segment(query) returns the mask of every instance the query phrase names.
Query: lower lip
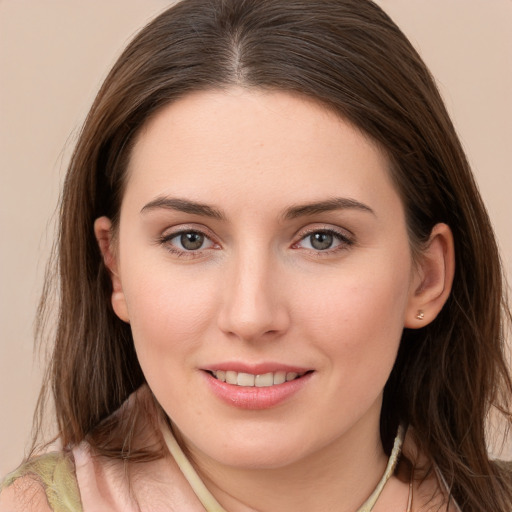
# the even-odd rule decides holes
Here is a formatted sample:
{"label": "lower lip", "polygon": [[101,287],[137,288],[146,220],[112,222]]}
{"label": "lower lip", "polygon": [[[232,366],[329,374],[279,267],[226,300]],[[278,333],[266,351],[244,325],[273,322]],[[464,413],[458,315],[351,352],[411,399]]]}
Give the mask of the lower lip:
{"label": "lower lip", "polygon": [[286,401],[295,395],[305,386],[312,376],[313,372],[305,374],[301,377],[282,384],[265,387],[245,387],[226,383],[219,380],[214,377],[208,372],[204,372],[208,384],[215,395],[227,404],[241,409],[256,410],[268,409],[276,406]]}

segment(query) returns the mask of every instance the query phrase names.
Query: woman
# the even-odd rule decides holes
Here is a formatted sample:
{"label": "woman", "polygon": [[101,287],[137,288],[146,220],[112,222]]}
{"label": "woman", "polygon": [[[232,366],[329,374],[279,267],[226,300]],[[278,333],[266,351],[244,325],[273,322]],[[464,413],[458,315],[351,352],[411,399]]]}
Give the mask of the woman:
{"label": "woman", "polygon": [[127,48],[105,81],[88,116],[69,169],[63,193],[59,247],[60,313],[48,383],[55,401],[62,452],[32,458],[5,481],[0,510],[265,510],[425,510],[510,511],[512,492],[507,469],[487,457],[484,422],[493,407],[508,415],[512,386],[502,353],[506,313],[499,259],[492,230],[455,132],[429,73],[403,34],[379,8],[369,1],[185,0],[150,23]]}

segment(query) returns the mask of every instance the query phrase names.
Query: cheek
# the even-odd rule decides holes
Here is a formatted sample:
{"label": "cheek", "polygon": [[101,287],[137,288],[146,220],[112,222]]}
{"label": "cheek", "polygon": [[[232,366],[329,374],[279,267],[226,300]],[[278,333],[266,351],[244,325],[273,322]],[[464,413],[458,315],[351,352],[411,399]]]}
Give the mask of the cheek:
{"label": "cheek", "polygon": [[200,333],[204,333],[209,327],[209,321],[214,307],[217,302],[216,291],[213,280],[206,274],[202,276],[190,268],[179,272],[173,271],[172,265],[153,265],[150,273],[144,268],[126,268],[126,275],[130,277],[123,284],[135,346],[142,367],[146,373],[145,366],[169,368],[176,364],[177,356],[182,357],[192,353],[200,342]]}
{"label": "cheek", "polygon": [[194,417],[203,414],[194,395],[194,372],[186,371],[195,366],[195,355],[201,346],[201,340],[209,327],[208,320],[215,302],[215,291],[209,288],[205,279],[171,272],[167,268],[152,272],[141,272],[137,280],[137,274],[133,274],[126,291],[131,326],[137,358],[149,386],[168,414],[173,417],[183,408]]}
{"label": "cheek", "polygon": [[[409,283],[408,276],[396,271],[395,267],[381,268],[379,272],[357,272],[353,269],[337,278],[331,277],[324,282],[317,280],[310,288],[310,293],[296,289],[294,296],[298,298],[296,304],[296,317],[302,318],[307,337],[316,340],[319,346],[326,354],[331,364],[353,375],[360,375],[362,379],[386,379],[394,363],[404,324],[404,319],[409,293]],[[408,268],[405,261],[403,268]]]}

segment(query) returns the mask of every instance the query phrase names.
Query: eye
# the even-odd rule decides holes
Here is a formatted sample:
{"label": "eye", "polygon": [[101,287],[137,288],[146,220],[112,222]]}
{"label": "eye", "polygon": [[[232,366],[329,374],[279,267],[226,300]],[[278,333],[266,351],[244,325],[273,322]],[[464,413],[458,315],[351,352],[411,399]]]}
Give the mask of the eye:
{"label": "eye", "polygon": [[333,234],[326,232],[318,232],[307,236],[305,240],[308,240],[311,247],[317,250],[326,250],[332,248],[335,241]]}
{"label": "eye", "polygon": [[177,236],[172,239],[175,244],[179,242],[182,248],[186,250],[193,251],[201,249],[205,242],[206,238],[203,234],[195,232],[187,232]]}
{"label": "eye", "polygon": [[168,247],[171,252],[179,253],[196,252],[214,247],[214,242],[202,232],[192,230],[188,230],[175,233],[162,237],[161,242]]}
{"label": "eye", "polygon": [[345,235],[331,229],[323,229],[309,232],[298,241],[294,246],[294,247],[317,251],[323,251],[327,252],[331,250],[335,250],[344,248],[353,244],[353,241]]}

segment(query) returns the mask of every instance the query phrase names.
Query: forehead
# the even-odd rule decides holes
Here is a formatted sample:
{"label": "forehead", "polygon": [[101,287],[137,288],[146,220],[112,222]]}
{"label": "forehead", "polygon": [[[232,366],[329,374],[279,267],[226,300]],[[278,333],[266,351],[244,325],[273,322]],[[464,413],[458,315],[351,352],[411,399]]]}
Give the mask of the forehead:
{"label": "forehead", "polygon": [[134,145],[128,167],[127,196],[136,191],[141,201],[159,194],[178,194],[195,200],[216,199],[223,201],[238,199],[243,202],[254,201],[271,206],[271,199],[280,199],[293,195],[293,201],[300,202],[322,199],[333,193],[370,200],[377,195],[384,196],[395,191],[389,175],[387,158],[376,144],[352,125],[314,100],[280,91],[259,91],[234,88],[226,91],[210,91],[193,93],[163,108],[142,129]]}

